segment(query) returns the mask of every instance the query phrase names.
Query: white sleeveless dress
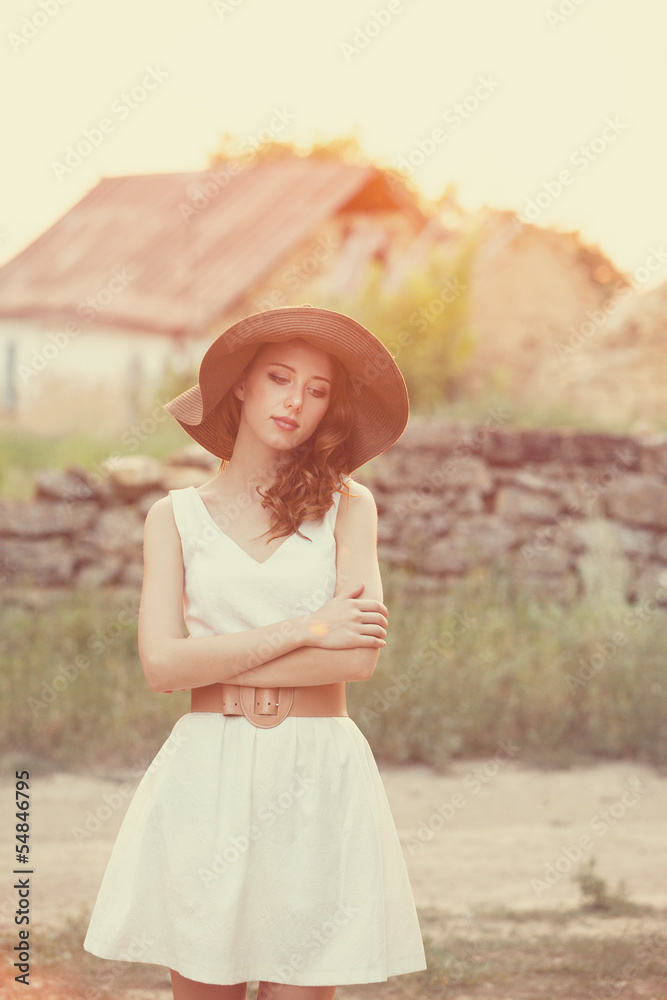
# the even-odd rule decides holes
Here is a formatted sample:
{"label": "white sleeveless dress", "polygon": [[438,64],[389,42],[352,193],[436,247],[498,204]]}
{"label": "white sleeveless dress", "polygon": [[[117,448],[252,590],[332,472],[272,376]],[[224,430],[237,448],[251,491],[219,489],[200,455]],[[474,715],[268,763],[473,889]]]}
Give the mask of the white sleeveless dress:
{"label": "white sleeveless dress", "polygon": [[[128,807],[99,890],[83,947],[102,958],[160,964],[203,983],[229,984],[263,980],[296,985],[338,985],[385,981],[389,977],[427,968],[418,919],[402,850],[379,771],[367,740],[350,717],[287,717],[274,728],[260,729],[243,717],[200,712],[182,715],[144,775]],[[234,632],[273,623],[318,608],[334,595],[336,575],[334,527],[340,493],[320,522],[304,522],[299,528],[310,541],[292,533],[264,563],[257,562],[217,526],[194,486],[170,491],[175,519],[181,537],[185,570],[184,607],[186,625],[192,637]]]}

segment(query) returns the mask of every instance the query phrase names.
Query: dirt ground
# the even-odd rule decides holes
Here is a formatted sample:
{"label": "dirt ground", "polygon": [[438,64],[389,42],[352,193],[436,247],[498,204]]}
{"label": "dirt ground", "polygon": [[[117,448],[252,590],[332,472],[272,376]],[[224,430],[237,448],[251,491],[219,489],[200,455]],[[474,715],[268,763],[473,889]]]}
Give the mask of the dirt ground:
{"label": "dirt ground", "polygon": [[[623,879],[632,902],[667,908],[667,777],[649,767],[627,762],[549,771],[529,768],[513,759],[509,746],[487,760],[454,762],[446,776],[421,766],[379,767],[400,838],[418,910],[446,912],[447,935],[465,927],[467,935],[487,933],[483,910],[500,907],[516,910],[572,908],[582,900],[573,876],[581,862],[594,856],[597,873],[613,891]],[[56,926],[94,902],[115,838],[139,777],[119,772],[110,777],[56,773],[31,779],[32,819],[32,928]],[[13,811],[3,808],[0,847],[6,865],[0,900],[3,926],[12,926],[16,900],[10,874],[14,848]],[[584,917],[568,930],[582,934],[601,934],[601,921]],[[3,803],[13,801],[13,775],[4,767],[0,790]],[[533,933],[540,928],[532,924],[513,924],[512,933]],[[133,999],[169,996],[159,991],[137,991]],[[614,933],[614,919],[604,921],[604,933]],[[443,921],[427,922],[429,932]]]}

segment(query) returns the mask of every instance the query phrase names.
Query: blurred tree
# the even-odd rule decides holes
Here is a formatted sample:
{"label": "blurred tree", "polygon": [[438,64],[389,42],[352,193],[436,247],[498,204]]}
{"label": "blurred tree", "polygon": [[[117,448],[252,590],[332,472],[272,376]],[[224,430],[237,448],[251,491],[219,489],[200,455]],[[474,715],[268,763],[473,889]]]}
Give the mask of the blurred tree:
{"label": "blurred tree", "polygon": [[456,243],[456,247],[447,251],[438,245],[431,247],[422,262],[405,275],[400,287],[389,291],[383,283],[385,272],[379,261],[373,263],[359,292],[353,296],[318,296],[317,305],[348,313],[369,329],[385,344],[403,372],[413,408],[422,412],[433,412],[455,395],[456,380],[474,349],[476,337],[470,321],[468,290],[470,266],[477,246],[476,233],[471,233]]}
{"label": "blurred tree", "polygon": [[[315,137],[309,145],[301,146],[294,141],[273,139],[263,141],[255,145],[226,131],[222,137],[217,149],[209,157],[208,169],[212,169],[226,162],[233,161],[246,168],[286,156],[296,156],[321,160],[335,160],[346,164],[358,166],[373,166],[384,173],[391,187],[400,187],[418,206],[427,217],[435,211],[436,205],[428,199],[409,176],[378,158],[373,161],[363,149],[357,132],[328,139]],[[442,196],[444,203],[458,205],[454,185],[449,185]]]}
{"label": "blurred tree", "polygon": [[[378,260],[372,263],[358,292],[346,295],[329,293],[318,287],[311,296],[307,289],[302,289],[307,299],[317,305],[347,312],[373,331],[386,345],[401,367],[414,409],[431,412],[454,395],[457,378],[474,348],[475,337],[469,319],[468,285],[471,262],[479,241],[477,233],[468,231],[464,236],[458,235],[443,247],[437,240],[412,263],[409,270],[389,285],[384,264]],[[450,225],[456,231],[465,213],[460,206],[456,185],[448,184],[435,202],[429,201],[408,175],[390,166],[372,162],[362,148],[357,134],[340,136],[332,139],[315,138],[306,148],[291,141],[271,139],[254,144],[225,132],[217,149],[209,158],[210,169],[232,160],[245,168],[286,156],[331,160],[359,166],[373,166],[384,173],[392,189],[400,187],[420,208],[427,217],[438,217],[438,227]]]}
{"label": "blurred tree", "polygon": [[331,139],[315,138],[308,146],[301,146],[291,140],[268,139],[255,144],[227,132],[222,135],[218,148],[209,156],[209,166],[215,166],[223,162],[234,159],[249,165],[276,159],[285,155],[337,160],[341,162],[359,165],[370,165],[370,159],[362,148],[357,134],[340,136]]}

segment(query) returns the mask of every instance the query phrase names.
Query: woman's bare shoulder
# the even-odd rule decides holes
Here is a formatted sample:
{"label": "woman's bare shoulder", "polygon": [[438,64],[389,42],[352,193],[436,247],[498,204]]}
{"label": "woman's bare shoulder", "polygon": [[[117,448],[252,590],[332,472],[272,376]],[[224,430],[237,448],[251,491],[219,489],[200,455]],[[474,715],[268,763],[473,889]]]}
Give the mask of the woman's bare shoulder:
{"label": "woman's bare shoulder", "polygon": [[144,541],[143,548],[144,556],[145,578],[160,587],[168,586],[172,582],[181,586],[184,567],[183,547],[180,533],[175,519],[170,496],[168,495],[155,501],[148,510],[144,523]]}
{"label": "woman's bare shoulder", "polygon": [[178,529],[176,523],[171,496],[168,494],[155,500],[149,508],[146,514],[144,524],[144,531],[145,535],[158,533],[162,534],[166,532],[172,534],[178,534]]}
{"label": "woman's bare shoulder", "polygon": [[344,492],[341,499],[344,497],[348,505],[356,500],[361,501],[361,505],[367,507],[373,506],[376,510],[375,498],[370,488],[348,476],[343,482],[351,496],[347,496]]}
{"label": "woman's bare shoulder", "polygon": [[164,496],[159,498],[152,503],[147,512],[146,518],[151,517],[152,519],[165,518],[168,513],[173,517],[173,508],[171,495],[169,493]]}
{"label": "woman's bare shoulder", "polygon": [[344,482],[350,495],[343,493],[340,500],[334,530],[336,538],[340,542],[343,538],[343,532],[346,538],[361,535],[369,531],[375,537],[378,515],[376,502],[372,492],[368,487],[348,477]]}

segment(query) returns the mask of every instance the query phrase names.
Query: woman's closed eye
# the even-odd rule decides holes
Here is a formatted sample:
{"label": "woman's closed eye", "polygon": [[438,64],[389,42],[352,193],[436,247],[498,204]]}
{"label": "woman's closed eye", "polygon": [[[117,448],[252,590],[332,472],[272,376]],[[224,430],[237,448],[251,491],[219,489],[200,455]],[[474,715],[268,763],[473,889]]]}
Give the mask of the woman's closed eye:
{"label": "woman's closed eye", "polygon": [[[284,377],[273,373],[269,373],[269,378],[275,382],[279,384],[284,384],[290,380]],[[319,397],[325,396],[327,392],[313,388],[313,395]]]}

